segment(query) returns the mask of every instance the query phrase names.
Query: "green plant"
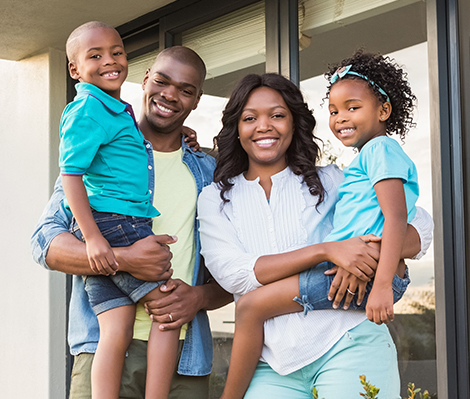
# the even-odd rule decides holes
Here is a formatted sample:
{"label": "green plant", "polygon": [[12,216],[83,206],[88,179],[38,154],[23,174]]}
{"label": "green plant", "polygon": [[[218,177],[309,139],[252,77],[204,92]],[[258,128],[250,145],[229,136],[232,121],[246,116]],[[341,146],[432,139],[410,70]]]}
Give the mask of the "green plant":
{"label": "green plant", "polygon": [[417,399],[416,395],[418,392],[420,396],[418,397],[421,399],[429,399],[430,397],[428,391],[426,390],[422,393],[420,393],[421,389],[420,388],[416,388],[415,390],[415,386],[414,384],[410,382],[408,385],[408,389],[407,391],[408,395],[408,399]]}
{"label": "green plant", "polygon": [[[366,381],[365,375],[360,375],[359,377],[365,391],[365,393],[360,393],[360,396],[366,399],[379,399],[378,394],[380,390],[373,385]],[[409,382],[408,387],[407,394],[408,392],[408,397],[402,399],[418,399],[417,395],[419,392],[419,399],[430,399],[430,395],[426,389],[422,394],[420,388],[415,388],[414,383]],[[318,399],[318,391],[314,386],[313,391],[313,398]]]}
{"label": "green plant", "polygon": [[362,375],[359,377],[365,391],[365,393],[360,393],[360,397],[361,396],[367,399],[374,399],[378,398],[378,394],[380,390],[381,389],[377,388],[373,385],[366,381],[366,379],[365,375]]}

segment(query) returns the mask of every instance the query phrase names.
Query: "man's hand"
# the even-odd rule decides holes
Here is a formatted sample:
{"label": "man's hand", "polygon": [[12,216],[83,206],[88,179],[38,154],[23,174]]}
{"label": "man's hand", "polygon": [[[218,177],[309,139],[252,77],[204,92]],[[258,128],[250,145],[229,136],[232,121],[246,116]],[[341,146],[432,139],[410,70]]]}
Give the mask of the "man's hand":
{"label": "man's hand", "polygon": [[119,270],[127,272],[139,279],[146,281],[160,281],[169,279],[172,275],[171,262],[172,254],[168,245],[177,241],[177,237],[166,235],[156,235],[154,236],[149,236],[136,242],[130,246],[113,248],[114,252],[119,264]]}
{"label": "man's hand", "polygon": [[196,316],[197,312],[203,308],[202,304],[203,298],[202,286],[191,286],[179,279],[170,279],[168,283],[161,286],[160,291],[170,293],[160,300],[146,302],[144,305],[146,311],[154,321],[161,323],[160,330],[171,330],[179,328],[192,320]]}

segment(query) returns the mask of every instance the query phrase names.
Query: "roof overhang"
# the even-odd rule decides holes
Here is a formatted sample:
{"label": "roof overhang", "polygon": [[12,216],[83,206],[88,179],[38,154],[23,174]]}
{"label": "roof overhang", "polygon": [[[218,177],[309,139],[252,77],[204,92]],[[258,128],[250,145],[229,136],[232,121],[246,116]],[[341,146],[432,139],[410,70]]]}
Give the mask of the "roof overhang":
{"label": "roof overhang", "polygon": [[65,42],[72,30],[83,23],[93,20],[99,20],[114,26],[118,26],[175,1],[175,0],[80,0],[75,1],[53,0],[1,0],[0,15],[0,59],[15,60],[20,60],[41,52],[48,48],[53,48],[65,50]]}

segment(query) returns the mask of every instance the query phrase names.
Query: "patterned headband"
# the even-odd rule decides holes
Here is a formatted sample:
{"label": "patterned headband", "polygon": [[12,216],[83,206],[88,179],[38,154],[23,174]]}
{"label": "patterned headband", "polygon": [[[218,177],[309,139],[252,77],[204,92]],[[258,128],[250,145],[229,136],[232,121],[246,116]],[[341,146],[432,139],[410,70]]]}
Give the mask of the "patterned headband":
{"label": "patterned headband", "polygon": [[350,70],[352,66],[353,65],[346,65],[348,66],[341,67],[337,69],[330,79],[330,83],[333,84],[339,79],[344,77],[344,76],[348,74],[357,76],[367,81],[378,89],[378,91],[386,97],[386,102],[390,102],[390,99],[386,92],[379,86],[373,81],[366,77],[366,76],[356,72]]}

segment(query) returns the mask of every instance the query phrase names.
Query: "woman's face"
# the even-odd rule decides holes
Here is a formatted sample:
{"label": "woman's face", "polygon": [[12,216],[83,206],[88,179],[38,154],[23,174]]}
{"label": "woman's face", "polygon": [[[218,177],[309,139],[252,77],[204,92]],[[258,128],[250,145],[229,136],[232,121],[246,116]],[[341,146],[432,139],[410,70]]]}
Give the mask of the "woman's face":
{"label": "woman's face", "polygon": [[283,98],[277,91],[267,87],[261,87],[252,91],[243,110],[238,123],[239,140],[249,159],[249,168],[258,167],[269,167],[272,172],[276,173],[286,168],[286,163],[285,154],[292,140],[294,130],[293,117]]}

